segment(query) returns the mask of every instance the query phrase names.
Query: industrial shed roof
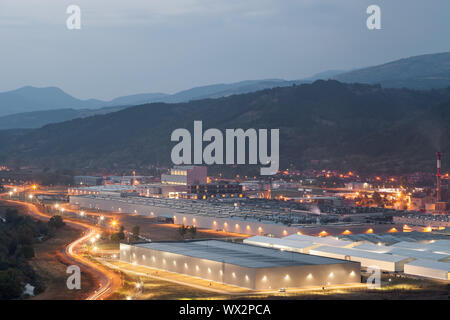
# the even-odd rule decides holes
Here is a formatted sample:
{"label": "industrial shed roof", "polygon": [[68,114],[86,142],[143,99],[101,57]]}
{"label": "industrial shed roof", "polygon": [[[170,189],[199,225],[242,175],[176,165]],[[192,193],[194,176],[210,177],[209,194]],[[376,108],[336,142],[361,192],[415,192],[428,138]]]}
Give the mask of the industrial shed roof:
{"label": "industrial shed roof", "polygon": [[297,249],[303,249],[317,246],[319,245],[309,241],[296,241],[287,239],[283,239],[271,237],[261,236],[254,236],[244,240],[244,243],[262,245],[269,245],[279,249],[290,249],[288,248]]}
{"label": "industrial shed roof", "polygon": [[421,251],[402,248],[393,247],[389,250],[388,254],[394,254],[403,256],[417,259],[421,259],[437,261],[445,259],[449,257],[449,255],[436,253],[429,251]]}
{"label": "industrial shed roof", "polygon": [[390,251],[390,247],[382,245],[377,245],[369,243],[362,243],[353,247],[353,249],[363,250],[366,251],[380,253],[385,253],[389,251]]}
{"label": "industrial shed roof", "polygon": [[366,259],[382,261],[389,262],[399,262],[408,259],[408,257],[388,254],[371,252],[360,250],[349,248],[342,248],[327,246],[321,246],[310,251],[311,254],[315,254],[320,255],[321,252],[328,253],[336,254],[345,256],[362,258]]}
{"label": "industrial shed roof", "polygon": [[311,243],[327,245],[338,247],[346,247],[354,245],[354,242],[352,241],[339,240],[335,238],[331,237],[320,237],[310,236],[306,235],[292,234],[281,239],[290,240],[304,242],[311,242]]}
{"label": "industrial shed roof", "polygon": [[411,262],[407,263],[407,265],[414,266],[422,267],[432,269],[445,271],[450,272],[450,263],[444,262],[440,262],[428,260],[423,260],[419,259]]}
{"label": "industrial shed roof", "polygon": [[134,246],[145,248],[199,258],[253,268],[265,268],[289,266],[302,265],[336,264],[348,263],[348,261],[323,257],[318,257],[300,253],[288,252],[267,248],[237,243],[213,240],[201,241],[171,242],[154,242],[142,244],[137,244]]}

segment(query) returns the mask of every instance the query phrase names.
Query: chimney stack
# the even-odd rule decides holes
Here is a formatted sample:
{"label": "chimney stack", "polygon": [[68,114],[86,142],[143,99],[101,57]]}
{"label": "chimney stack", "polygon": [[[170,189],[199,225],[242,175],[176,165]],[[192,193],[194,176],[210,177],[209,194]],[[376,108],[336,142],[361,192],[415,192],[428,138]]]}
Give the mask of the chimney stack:
{"label": "chimney stack", "polygon": [[436,189],[436,202],[440,202],[442,200],[441,195],[441,157],[442,153],[440,152],[436,152],[437,162],[437,171],[436,176],[437,180]]}

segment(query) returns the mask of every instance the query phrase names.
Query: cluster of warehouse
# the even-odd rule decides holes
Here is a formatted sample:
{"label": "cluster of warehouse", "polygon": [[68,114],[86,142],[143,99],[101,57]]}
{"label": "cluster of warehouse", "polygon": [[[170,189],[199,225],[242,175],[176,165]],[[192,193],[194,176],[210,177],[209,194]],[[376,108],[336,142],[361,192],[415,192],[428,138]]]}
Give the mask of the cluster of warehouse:
{"label": "cluster of warehouse", "polygon": [[330,237],[314,237],[303,235],[294,234],[281,238],[276,238],[261,236],[252,237],[244,240],[244,243],[288,251],[306,253],[311,255],[325,257],[348,260],[358,262],[365,268],[374,267],[390,272],[403,272],[407,274],[424,277],[445,280],[450,280],[450,240],[436,240],[422,243],[403,241],[389,245],[377,245],[369,243],[341,240]]}
{"label": "cluster of warehouse", "polygon": [[[268,235],[281,237],[301,231],[295,217],[303,216],[308,217],[314,216],[311,212],[299,210],[289,211],[286,207],[264,203],[259,204],[253,200],[247,199],[243,201],[218,201],[212,203],[187,199],[179,199],[144,197],[138,197],[125,186],[104,186],[70,190],[70,204],[83,209],[119,212],[126,214],[136,214],[153,217],[160,217],[173,220],[174,224],[193,226],[200,228],[250,235]],[[386,232],[393,226],[387,225],[378,225],[371,227],[365,232]],[[361,232],[361,226],[342,226],[343,233]],[[320,231],[327,234],[326,228]]]}
{"label": "cluster of warehouse", "polygon": [[245,244],[214,240],[197,240],[193,241],[173,242],[157,242],[138,244],[120,244],[120,260],[129,263],[187,275],[225,284],[247,288],[253,290],[273,290],[292,287],[298,288],[348,284],[355,284],[360,282],[360,264],[355,262],[291,252],[285,252],[278,250]]}

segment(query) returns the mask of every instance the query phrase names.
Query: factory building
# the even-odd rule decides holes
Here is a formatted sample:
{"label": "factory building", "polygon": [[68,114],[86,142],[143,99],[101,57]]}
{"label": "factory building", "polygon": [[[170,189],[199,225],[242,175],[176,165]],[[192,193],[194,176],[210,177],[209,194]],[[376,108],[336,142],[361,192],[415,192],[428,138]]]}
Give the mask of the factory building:
{"label": "factory building", "polygon": [[74,184],[80,186],[94,186],[103,185],[104,182],[104,178],[103,177],[95,176],[74,176]]}
{"label": "factory building", "polygon": [[245,239],[244,243],[286,251],[295,252],[360,262],[362,267],[375,267],[385,271],[396,272],[403,271],[407,263],[418,260],[425,260],[431,263],[438,262],[438,266],[442,263],[448,263],[450,260],[450,254],[444,253],[449,249],[450,242],[447,240],[435,240],[428,243],[398,242],[398,246],[394,245],[389,246],[381,245],[376,245],[359,241],[347,241],[337,240],[332,237],[314,237],[295,234],[283,238],[279,238],[256,236]]}
{"label": "factory building", "polygon": [[436,279],[445,280],[450,280],[450,263],[439,262],[427,260],[415,260],[404,265],[404,272],[407,274]]}
{"label": "factory building", "polygon": [[361,266],[367,268],[372,267],[376,267],[384,271],[395,272],[403,271],[405,263],[412,261],[412,258],[402,256],[379,253],[369,252],[355,249],[326,246],[320,246],[320,247],[310,250],[310,254],[319,256],[360,262]]}
{"label": "factory building", "polygon": [[242,186],[238,183],[220,182],[213,182],[215,183],[190,185],[187,189],[187,193],[186,197],[192,199],[201,199],[205,200],[211,198],[243,198],[243,190]]}
{"label": "factory building", "polygon": [[200,184],[207,184],[207,167],[203,166],[189,166],[185,165],[183,166],[175,166],[170,170],[170,174],[165,174],[161,175],[161,183],[166,184],[178,185],[182,185],[186,186]]}
{"label": "factory building", "polygon": [[308,255],[299,253],[286,252],[244,244],[212,240],[198,241],[170,242],[156,242],[130,245],[126,244],[120,244],[120,261],[182,274],[207,280],[254,290],[274,290],[286,288],[322,287],[324,286],[360,283],[360,263]]}
{"label": "factory building", "polygon": [[324,245],[328,245],[336,247],[349,248],[359,244],[356,242],[344,240],[340,240],[332,237],[318,237],[299,234],[293,234],[283,238],[283,239],[290,240],[299,241],[310,242],[316,244]]}
{"label": "factory building", "polygon": [[320,244],[316,244],[308,241],[297,241],[286,239],[282,239],[273,237],[259,236],[255,236],[242,240],[246,244],[255,245],[263,247],[267,247],[282,250],[301,253],[308,254],[310,250],[316,248],[320,246]]}

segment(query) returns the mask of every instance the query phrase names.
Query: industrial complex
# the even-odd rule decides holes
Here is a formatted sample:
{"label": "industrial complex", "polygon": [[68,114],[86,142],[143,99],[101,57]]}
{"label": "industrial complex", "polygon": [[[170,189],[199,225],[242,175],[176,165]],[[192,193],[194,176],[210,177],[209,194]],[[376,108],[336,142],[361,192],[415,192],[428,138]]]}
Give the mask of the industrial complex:
{"label": "industrial complex", "polygon": [[125,262],[178,273],[222,283],[255,290],[265,290],[287,288],[298,288],[360,283],[360,263],[348,261],[297,253],[286,252],[249,245],[215,240],[205,241],[171,242],[142,243],[138,244],[120,244],[120,259]]}

